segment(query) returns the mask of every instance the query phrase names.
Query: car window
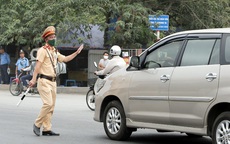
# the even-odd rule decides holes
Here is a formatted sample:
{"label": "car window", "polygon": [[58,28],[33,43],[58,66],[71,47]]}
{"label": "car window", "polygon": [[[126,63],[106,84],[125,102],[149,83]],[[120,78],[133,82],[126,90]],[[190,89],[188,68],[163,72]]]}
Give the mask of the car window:
{"label": "car window", "polygon": [[212,54],[210,61],[209,65],[210,64],[219,64],[220,60],[219,61],[220,57],[220,39],[216,40],[216,41]]}
{"label": "car window", "polygon": [[162,46],[161,46],[148,54],[145,60],[144,64],[144,68],[153,68],[166,67],[170,67],[174,66],[174,63],[178,53],[182,45],[182,41],[183,43],[182,39],[181,41],[174,41],[169,43]]}
{"label": "car window", "polygon": [[210,56],[214,47],[214,45],[216,41],[216,39],[199,39],[197,40],[188,40],[184,53],[182,57],[181,64],[181,66],[185,66],[202,65],[207,65],[209,62]]}
{"label": "car window", "polygon": [[229,35],[226,39],[225,50],[225,58],[226,62],[228,62],[229,64],[230,60],[230,37]]}

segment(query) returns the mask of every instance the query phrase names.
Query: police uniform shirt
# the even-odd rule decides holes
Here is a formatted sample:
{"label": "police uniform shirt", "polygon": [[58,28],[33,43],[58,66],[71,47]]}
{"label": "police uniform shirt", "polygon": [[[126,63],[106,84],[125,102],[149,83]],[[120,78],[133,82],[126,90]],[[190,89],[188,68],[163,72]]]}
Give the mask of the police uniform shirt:
{"label": "police uniform shirt", "polygon": [[[54,47],[50,47],[50,49],[42,47],[38,50],[37,55],[37,56],[36,60],[41,62],[42,64],[40,69],[39,74],[42,74],[47,76],[56,77],[52,63],[50,59],[50,57],[51,55],[51,58],[53,62],[55,67],[56,67],[57,63],[57,57],[59,62],[63,62],[65,57],[65,56],[61,54],[58,51],[56,54],[55,49]],[[48,50],[50,52],[50,56],[49,57],[49,53],[46,51]]]}
{"label": "police uniform shirt", "polygon": [[10,58],[9,55],[5,52],[2,54],[0,54],[0,65],[3,65],[8,64],[9,66],[10,62]]}

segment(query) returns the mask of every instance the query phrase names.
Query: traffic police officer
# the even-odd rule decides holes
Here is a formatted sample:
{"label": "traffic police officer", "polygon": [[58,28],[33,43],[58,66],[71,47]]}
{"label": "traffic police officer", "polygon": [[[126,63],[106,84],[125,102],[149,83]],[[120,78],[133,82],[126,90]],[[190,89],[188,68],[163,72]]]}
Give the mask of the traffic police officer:
{"label": "traffic police officer", "polygon": [[[33,132],[38,136],[40,136],[40,128],[43,127],[42,135],[47,136],[59,136],[59,134],[52,131],[51,128],[51,118],[53,114],[55,105],[56,97],[56,70],[57,60],[60,62],[67,62],[71,60],[79,54],[83,48],[83,43],[78,49],[78,50],[71,54],[67,56],[65,56],[59,53],[55,48],[56,35],[55,34],[55,28],[52,26],[48,26],[44,31],[41,37],[45,40],[46,44],[38,50],[36,60],[36,64],[32,79],[29,84],[29,86],[33,86],[36,82],[37,79],[37,86],[37,87],[43,103],[43,105],[37,118],[33,126]],[[38,76],[38,81],[37,78]]]}

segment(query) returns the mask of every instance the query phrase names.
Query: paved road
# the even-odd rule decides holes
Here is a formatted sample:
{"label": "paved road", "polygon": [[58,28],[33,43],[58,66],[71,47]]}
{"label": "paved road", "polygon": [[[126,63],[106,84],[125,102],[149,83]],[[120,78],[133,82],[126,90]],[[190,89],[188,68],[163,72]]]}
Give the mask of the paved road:
{"label": "paved road", "polygon": [[211,139],[203,137],[204,138],[189,138],[184,134],[176,133],[177,132],[170,133],[158,133],[154,130],[141,129],[136,132],[132,134],[131,138],[127,141],[121,142],[109,140],[104,132],[102,123],[95,122],[93,119],[93,112],[88,109],[85,103],[85,95],[62,94],[58,94],[57,98],[57,102],[53,118],[53,131],[58,132],[62,135],[58,137],[48,137],[42,136],[38,137],[33,134],[32,130],[32,126],[35,119],[39,111],[42,104],[40,99],[38,95],[28,95],[24,100],[19,107],[16,107],[17,102],[19,101],[20,97],[16,97],[11,95],[8,91],[2,91],[1,89],[0,94],[0,144],[121,144],[125,143],[140,144],[211,144]]}

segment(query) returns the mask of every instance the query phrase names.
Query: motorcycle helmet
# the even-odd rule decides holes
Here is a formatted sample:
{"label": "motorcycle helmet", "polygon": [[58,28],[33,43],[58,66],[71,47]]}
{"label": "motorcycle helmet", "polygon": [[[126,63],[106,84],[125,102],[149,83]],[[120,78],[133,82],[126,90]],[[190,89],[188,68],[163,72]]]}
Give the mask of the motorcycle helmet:
{"label": "motorcycle helmet", "polygon": [[39,48],[34,48],[36,49],[32,49],[32,51],[30,53],[30,57],[31,59],[29,60],[33,61],[36,60],[37,52]]}
{"label": "motorcycle helmet", "polygon": [[119,56],[121,53],[121,48],[117,45],[115,45],[111,47],[110,51],[110,55],[115,56],[113,55]]}

